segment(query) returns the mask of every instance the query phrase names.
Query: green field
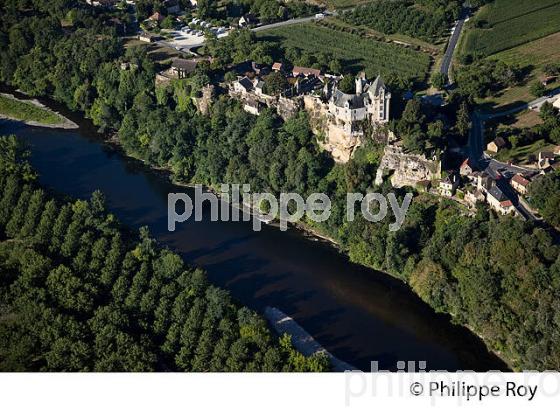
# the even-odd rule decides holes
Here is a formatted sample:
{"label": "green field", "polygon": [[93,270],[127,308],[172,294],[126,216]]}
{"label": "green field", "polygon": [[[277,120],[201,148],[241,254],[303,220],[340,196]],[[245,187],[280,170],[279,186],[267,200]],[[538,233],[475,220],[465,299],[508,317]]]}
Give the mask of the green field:
{"label": "green field", "polygon": [[364,69],[370,78],[379,74],[386,76],[391,74],[422,81],[426,78],[430,65],[430,58],[427,54],[397,45],[378,41],[354,34],[335,30],[315,24],[309,23],[277,28],[257,33],[260,39],[279,43],[284,47],[293,47],[298,48],[311,54],[316,53],[330,53],[336,58],[340,59],[346,71],[356,73]]}
{"label": "green field", "polygon": [[0,95],[0,115],[4,115],[12,119],[23,121],[31,121],[43,124],[54,125],[60,124],[64,121],[60,116],[47,110],[27,102],[24,102]]}
{"label": "green field", "polygon": [[461,45],[461,53],[466,54],[475,54],[485,56],[491,55],[546,36],[560,31],[560,0],[541,0],[537,1],[523,0],[495,0],[494,2],[482,8],[476,16],[471,21]]}
{"label": "green field", "polygon": [[[530,92],[529,88],[532,83],[545,76],[542,68],[548,63],[560,62],[560,32],[559,32],[517,47],[498,53],[489,58],[503,61],[511,65],[515,65],[523,70],[525,77],[523,82],[516,86],[503,90],[499,94],[480,101],[480,103],[488,105],[488,107],[494,109],[507,106],[513,103],[529,102],[536,98]],[[560,86],[560,81],[557,80],[550,83],[547,87],[550,91]]]}

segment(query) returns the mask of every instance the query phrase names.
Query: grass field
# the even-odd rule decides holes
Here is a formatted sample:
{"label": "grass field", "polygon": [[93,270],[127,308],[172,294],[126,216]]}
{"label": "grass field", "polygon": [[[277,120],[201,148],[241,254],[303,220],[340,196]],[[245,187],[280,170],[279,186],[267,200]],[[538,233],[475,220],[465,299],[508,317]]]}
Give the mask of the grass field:
{"label": "grass field", "polygon": [[476,54],[486,56],[524,44],[560,31],[560,0],[540,0],[536,1],[524,0],[496,0],[492,3],[483,7],[470,23],[461,45],[461,54]]}
{"label": "grass field", "polygon": [[[482,103],[487,103],[497,107],[501,107],[516,102],[529,102],[535,98],[529,91],[530,84],[535,81],[544,76],[542,69],[545,64],[552,62],[560,62],[560,32],[499,53],[491,57],[522,68],[526,74],[524,82],[518,86],[507,89],[496,96],[480,101]],[[560,86],[560,81],[556,80],[547,86],[548,89],[553,89]]]}
{"label": "grass field", "polygon": [[541,139],[542,140],[538,140],[531,144],[509,149],[504,150],[495,155],[496,159],[503,162],[511,161],[517,163],[515,164],[524,165],[534,163],[539,151],[544,151],[553,149],[554,146],[547,143],[545,140]]}
{"label": "grass field", "polygon": [[560,32],[551,35],[518,47],[498,53],[494,57],[505,62],[512,64],[517,64],[521,67],[531,69],[534,73],[539,73],[543,66],[552,62],[560,62]]}
{"label": "grass field", "polygon": [[381,42],[354,34],[343,32],[311,23],[276,28],[258,33],[259,38],[280,43],[284,47],[295,47],[310,53],[330,53],[336,58],[340,59],[346,70],[356,73],[361,70],[365,70],[368,76],[372,77],[378,74],[385,75],[393,74],[422,81],[426,78],[430,65],[430,58],[427,54],[390,43]]}
{"label": "grass field", "polygon": [[23,121],[31,121],[48,125],[55,125],[62,124],[63,120],[60,116],[47,110],[37,106],[31,103],[19,101],[11,98],[0,95],[0,115],[4,115],[12,119]]}

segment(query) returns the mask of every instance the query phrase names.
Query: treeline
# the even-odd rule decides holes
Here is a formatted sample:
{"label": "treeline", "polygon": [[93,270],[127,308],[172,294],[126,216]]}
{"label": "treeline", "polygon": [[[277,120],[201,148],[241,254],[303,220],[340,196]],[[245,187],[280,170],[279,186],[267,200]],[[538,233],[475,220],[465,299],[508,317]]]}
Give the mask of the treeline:
{"label": "treeline", "polygon": [[227,291],[209,285],[203,271],[186,266],[178,255],[158,246],[145,228],[140,229],[139,238],[122,229],[113,215],[106,213],[103,195],[96,191],[89,201],[63,201],[55,198],[34,182],[34,173],[27,162],[21,144],[14,136],[0,138],[0,371],[40,370],[45,371],[262,371],[322,371],[328,369],[328,359],[323,354],[306,358],[294,350],[287,334],[279,340],[271,334],[264,319],[248,309],[234,304]]}
{"label": "treeline", "polygon": [[523,79],[525,73],[518,66],[505,63],[506,62],[490,59],[485,59],[474,62],[470,61],[463,61],[467,64],[455,70],[454,78],[459,88],[459,93],[473,101],[478,98],[483,98],[495,95],[506,88],[514,86],[520,83]]}
{"label": "treeline", "polygon": [[458,0],[449,1],[445,0],[377,0],[358,7],[342,14],[342,19],[350,24],[366,26],[386,34],[393,34],[398,33],[432,42],[436,41],[446,35],[452,22],[459,17],[462,2]]}
{"label": "treeline", "polygon": [[[150,164],[171,168],[179,179],[213,185],[220,183],[250,183],[254,191],[269,192],[291,191],[300,193],[323,192],[332,199],[332,213],[329,219],[315,228],[337,240],[353,261],[390,273],[407,281],[420,296],[436,310],[451,313],[456,322],[468,325],[485,338],[490,347],[501,352],[514,367],[539,370],[560,368],[560,337],[558,315],[560,295],[560,266],[559,247],[549,232],[532,224],[509,217],[498,218],[481,206],[475,217],[465,216],[454,203],[427,196],[417,196],[411,205],[401,229],[395,233],[388,230],[389,219],[373,224],[359,217],[351,223],[345,220],[346,192],[395,192],[401,199],[405,192],[393,189],[388,183],[375,187],[374,178],[384,148],[370,141],[357,151],[348,164],[336,164],[317,146],[304,113],[284,123],[270,110],[255,117],[243,111],[238,103],[223,97],[214,102],[209,116],[200,115],[180,88],[156,91],[149,80],[150,64],[145,55],[137,55],[137,68],[123,76],[115,59],[124,57],[116,41],[115,56],[100,49],[95,41],[82,42],[71,32],[38,49],[47,54],[60,43],[68,45],[71,37],[85,61],[98,61],[95,68],[83,63],[71,46],[66,59],[54,58],[45,60],[47,92],[56,90],[55,98],[75,104],[93,117],[98,125],[115,131],[127,152],[145,160]],[[420,149],[436,149],[441,142],[439,125],[430,126],[432,116],[423,112],[412,102],[399,127],[419,135]],[[15,71],[37,51],[25,48],[12,55],[9,64]],[[54,83],[50,74],[64,69],[76,78],[63,85]],[[23,81],[3,71],[3,78],[17,86]],[[87,93],[76,92],[79,79],[88,84]],[[72,271],[74,261],[64,259],[64,265]],[[422,119],[419,130],[414,126],[417,116]],[[1,53],[12,48],[9,38]],[[12,212],[12,207],[1,206],[0,210]],[[137,260],[135,267],[141,270],[143,261]],[[137,326],[149,326],[147,319]],[[6,243],[14,246],[19,242],[11,240]],[[459,117],[455,129],[460,132]],[[76,211],[68,210],[69,219]],[[147,236],[135,244],[148,241]],[[149,258],[153,265],[157,256]],[[140,311],[137,317],[146,319]]]}

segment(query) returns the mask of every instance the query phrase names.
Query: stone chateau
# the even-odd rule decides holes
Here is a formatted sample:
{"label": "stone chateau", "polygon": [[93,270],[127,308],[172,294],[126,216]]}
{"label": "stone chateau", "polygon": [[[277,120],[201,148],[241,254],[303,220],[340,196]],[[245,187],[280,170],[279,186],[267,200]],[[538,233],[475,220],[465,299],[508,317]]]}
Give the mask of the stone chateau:
{"label": "stone chateau", "polygon": [[334,159],[339,162],[347,162],[366,136],[372,135],[382,125],[389,121],[391,94],[381,78],[377,77],[374,81],[369,81],[362,72],[355,80],[355,93],[347,94],[337,88],[342,77],[324,74],[320,70],[303,67],[295,67],[290,71],[285,71],[281,63],[275,63],[271,70],[282,74],[286,78],[287,88],[278,95],[267,95],[265,88],[265,79],[270,70],[266,67],[252,63],[251,72],[241,76],[228,86],[228,94],[242,102],[245,110],[255,115],[259,115],[265,107],[276,108],[279,115],[286,119],[294,115],[303,108],[309,113],[312,128],[323,148],[331,152]]}

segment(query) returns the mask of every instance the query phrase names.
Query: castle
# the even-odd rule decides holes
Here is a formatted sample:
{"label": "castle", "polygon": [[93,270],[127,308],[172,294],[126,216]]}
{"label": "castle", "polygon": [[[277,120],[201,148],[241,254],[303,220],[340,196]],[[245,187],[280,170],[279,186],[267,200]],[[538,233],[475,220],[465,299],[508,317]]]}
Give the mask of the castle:
{"label": "castle", "polygon": [[308,112],[313,132],[317,135],[319,144],[331,153],[334,159],[339,162],[347,162],[366,135],[370,136],[379,129],[379,125],[389,122],[391,93],[379,76],[371,83],[362,72],[355,80],[355,92],[351,94],[345,93],[338,88],[341,77],[322,74],[320,70],[295,67],[289,72],[285,72],[279,63],[274,64],[272,70],[283,74],[290,86],[276,97],[265,94],[263,79],[268,71],[260,67],[256,69],[253,62],[252,79],[246,75],[229,85],[229,94],[242,102],[244,109],[257,116],[266,107],[274,108],[285,119],[295,115],[302,107]]}
{"label": "castle", "polygon": [[390,117],[390,106],[391,94],[379,75],[372,83],[368,81],[363,72],[355,79],[355,94],[345,93],[338,89],[338,79],[325,83],[322,95],[307,94],[304,98],[304,107],[309,112],[313,131],[320,136],[320,144],[326,149],[331,152],[335,160],[339,162],[347,162],[355,150],[361,143],[367,131],[374,132],[379,126],[388,122]]}

